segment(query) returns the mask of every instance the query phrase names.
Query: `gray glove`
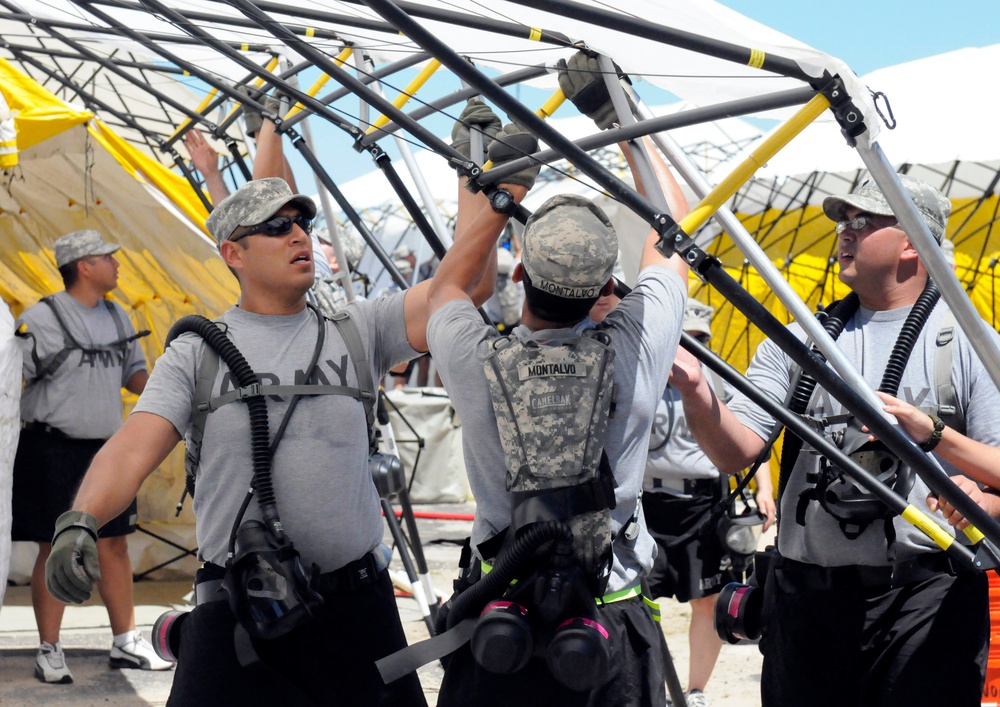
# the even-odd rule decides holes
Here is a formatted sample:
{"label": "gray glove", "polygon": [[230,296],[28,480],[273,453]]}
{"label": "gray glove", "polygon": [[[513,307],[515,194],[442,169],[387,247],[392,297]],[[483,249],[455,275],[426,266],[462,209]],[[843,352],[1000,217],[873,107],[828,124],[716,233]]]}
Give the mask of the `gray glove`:
{"label": "gray glove", "polygon": [[90,598],[93,590],[93,583],[101,579],[96,541],[98,536],[97,518],[85,512],[71,510],[64,513],[57,519],[51,552],[45,567],[46,585],[50,594],[62,602],[80,604]]}
{"label": "gray glove", "polygon": [[[243,104],[243,112],[246,134],[250,137],[255,137],[262,125],[262,117],[260,113],[246,104]],[[240,85],[235,88],[243,97],[249,97],[250,93],[250,89],[244,85]],[[257,102],[261,102],[261,97],[258,95]]]}
{"label": "gray glove", "polygon": [[[294,105],[294,101],[288,98],[282,93],[275,91],[274,93],[268,94],[263,103],[264,107],[270,112],[281,117]],[[285,101],[285,108],[283,112],[282,108],[282,101]]]}
{"label": "gray glove", "polygon": [[[605,79],[596,56],[590,56],[582,50],[572,56],[568,63],[561,59],[557,64],[559,85],[568,99],[576,106],[579,111],[594,120],[598,127],[603,130],[610,128],[619,120],[611,99]],[[630,108],[634,110],[634,102],[626,95]]]}
{"label": "gray glove", "polygon": [[[534,153],[538,150],[538,140],[533,134],[515,124],[508,124],[497,133],[494,140],[489,146],[487,153],[494,167]],[[533,185],[541,167],[541,163],[533,162],[529,166],[502,179],[502,183],[521,185],[530,190]]]}
{"label": "gray glove", "polygon": [[483,134],[482,143],[484,147],[488,145],[501,128],[502,122],[491,109],[481,99],[473,98],[469,100],[452,129],[452,147],[470,160],[470,129],[476,129]]}

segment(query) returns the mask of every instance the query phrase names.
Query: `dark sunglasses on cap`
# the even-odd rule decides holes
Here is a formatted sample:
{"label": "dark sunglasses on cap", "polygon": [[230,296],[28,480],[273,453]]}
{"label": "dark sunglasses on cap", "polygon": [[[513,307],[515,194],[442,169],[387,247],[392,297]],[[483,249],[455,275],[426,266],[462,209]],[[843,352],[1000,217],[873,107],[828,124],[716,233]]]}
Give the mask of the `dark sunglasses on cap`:
{"label": "dark sunglasses on cap", "polygon": [[270,237],[284,236],[291,232],[294,224],[296,224],[307,234],[311,233],[312,229],[312,220],[300,214],[295,216],[281,215],[277,215],[262,223],[251,227],[248,231],[235,238],[230,239],[234,242],[238,241],[250,235],[263,234]]}

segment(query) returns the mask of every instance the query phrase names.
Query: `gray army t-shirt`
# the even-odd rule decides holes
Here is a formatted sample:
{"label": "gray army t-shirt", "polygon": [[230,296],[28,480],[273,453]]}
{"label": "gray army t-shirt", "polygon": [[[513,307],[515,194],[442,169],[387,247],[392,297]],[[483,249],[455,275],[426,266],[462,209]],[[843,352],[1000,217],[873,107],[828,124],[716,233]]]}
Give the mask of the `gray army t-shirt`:
{"label": "gray army t-shirt", "polygon": [[[663,489],[663,484],[657,485],[655,480],[708,479],[719,479],[719,471],[695,441],[688,425],[680,396],[669,384],[658,402],[651,432],[643,486],[645,492],[657,492]],[[733,389],[702,364],[703,371],[715,393],[724,403],[732,399]]]}
{"label": "gray army t-shirt", "polygon": [[[145,358],[137,341],[132,341],[123,348],[102,350],[102,346],[116,342],[122,338],[114,317],[104,302],[88,308],[63,290],[51,297],[70,334],[80,345],[94,351],[73,350],[49,376],[32,383],[40,371],[36,365],[36,355],[43,371],[57,353],[71,345],[50,306],[41,301],[21,314],[18,324],[24,323],[32,337],[20,337],[24,380],[29,382],[21,398],[21,420],[45,423],[76,439],[109,439],[123,423],[122,389],[131,376],[146,368]],[[126,338],[137,333],[120,305],[112,303]]]}
{"label": "gray army t-shirt", "polygon": [[[653,414],[678,346],[687,286],[675,272],[659,265],[643,269],[634,289],[604,321],[611,334],[615,356],[614,380],[616,388],[617,414],[609,423],[606,448],[616,479],[617,508],[611,513],[613,534],[636,513]],[[467,300],[458,300],[445,305],[432,315],[428,328],[428,345],[462,424],[464,455],[470,486],[477,503],[471,543],[476,546],[510,525],[511,506],[505,483],[506,467],[482,362],[490,352],[490,340],[497,335]],[[616,543],[613,573],[608,586],[609,593],[632,586],[639,575],[650,570],[656,548],[642,521],[640,534],[633,544],[623,538]],[[523,336],[530,332],[525,326],[514,328],[512,336]],[[579,328],[594,326],[588,318]]]}
{"label": "gray army t-shirt", "polygon": [[[302,397],[275,452],[272,471],[277,507],[286,531],[307,565],[315,561],[323,572],[332,571],[376,548],[384,535],[379,499],[368,469],[368,434],[363,404],[341,394]],[[221,407],[207,417],[194,505],[201,559],[224,566],[230,530],[252,478],[248,406],[236,401]],[[317,340],[317,317],[311,309],[287,316],[258,315],[233,307],[222,316],[228,335],[265,386],[301,384]],[[174,341],[158,361],[133,413],[152,413],[169,420],[182,436],[190,432],[194,391],[204,344],[199,336],[186,333]],[[373,380],[378,382],[391,366],[418,355],[407,343],[402,292],[395,296],[347,306],[366,349]],[[334,324],[326,322],[326,336],[314,380],[319,384],[358,386],[354,365]],[[279,426],[291,398],[266,397],[271,438]],[[226,365],[221,363],[212,389],[214,397],[238,387]],[[245,519],[261,517],[256,500],[249,506]]]}
{"label": "gray army t-shirt", "polygon": [[[855,540],[847,539],[838,522],[815,501],[803,501],[803,508],[798,508],[802,494],[810,488],[806,481],[807,473],[818,468],[820,457],[805,444],[781,498],[779,551],[790,559],[826,566],[861,565],[881,565],[940,548],[900,517],[893,520],[896,541],[890,550],[883,522],[874,522]],[[952,382],[965,417],[968,436],[992,446],[1000,446],[1000,395],[963,332],[956,326],[952,347]],[[879,387],[889,356],[911,307],[875,312],[861,307],[836,342],[872,387]],[[939,301],[921,332],[902,377],[897,397],[924,409],[937,403],[934,374],[938,335],[947,306]],[[762,342],[746,375],[750,380],[777,400],[785,400],[794,364],[771,340]],[[739,393],[728,407],[753,431],[766,440],[774,420]],[[806,412],[821,416],[835,416],[845,411],[839,402],[822,389],[816,388]],[[930,490],[918,476],[908,497],[911,504],[928,514],[926,498]],[[939,512],[933,518],[954,536],[954,532]],[[949,474],[960,473],[941,458],[937,459]],[[800,339],[804,338],[799,326],[790,327]],[[797,521],[797,511],[804,520],[804,526]]]}

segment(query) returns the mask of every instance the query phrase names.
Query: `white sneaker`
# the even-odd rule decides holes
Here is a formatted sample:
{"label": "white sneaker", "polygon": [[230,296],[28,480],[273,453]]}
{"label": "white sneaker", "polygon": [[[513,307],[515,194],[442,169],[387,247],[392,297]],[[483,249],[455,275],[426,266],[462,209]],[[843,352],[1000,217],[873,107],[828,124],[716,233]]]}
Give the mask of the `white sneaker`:
{"label": "white sneaker", "polygon": [[64,654],[60,646],[42,642],[36,656],[36,663],[34,673],[36,678],[46,683],[61,684],[69,684],[73,682],[72,675],[66,664]]}
{"label": "white sneaker", "polygon": [[155,652],[154,648],[139,634],[135,634],[136,638],[120,647],[113,644],[110,653],[109,663],[111,667],[120,669],[165,670],[172,668],[174,664],[160,658]]}
{"label": "white sneaker", "polygon": [[688,707],[708,707],[709,703],[707,696],[701,690],[693,690],[685,694],[685,699]]}

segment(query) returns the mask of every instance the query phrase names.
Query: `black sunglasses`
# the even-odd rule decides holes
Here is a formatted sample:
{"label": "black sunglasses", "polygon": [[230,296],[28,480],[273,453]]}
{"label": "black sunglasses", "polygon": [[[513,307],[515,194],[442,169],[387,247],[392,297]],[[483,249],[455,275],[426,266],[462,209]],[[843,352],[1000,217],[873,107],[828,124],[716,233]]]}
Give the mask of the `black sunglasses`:
{"label": "black sunglasses", "polygon": [[295,216],[281,215],[274,216],[268,220],[262,223],[251,227],[250,230],[231,240],[235,242],[251,235],[262,234],[271,237],[275,237],[287,235],[292,229],[295,223],[307,234],[311,233],[313,220],[300,214]]}

